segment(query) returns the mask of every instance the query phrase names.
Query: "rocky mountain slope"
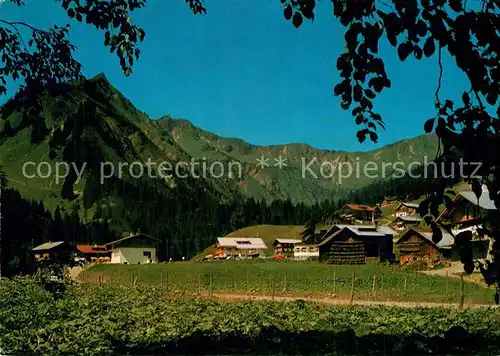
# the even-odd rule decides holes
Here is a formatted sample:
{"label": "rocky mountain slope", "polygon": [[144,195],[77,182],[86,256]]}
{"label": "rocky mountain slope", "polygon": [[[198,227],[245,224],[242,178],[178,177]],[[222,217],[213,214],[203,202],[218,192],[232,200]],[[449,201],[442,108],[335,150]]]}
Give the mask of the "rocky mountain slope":
{"label": "rocky mountain slope", "polygon": [[[20,191],[25,197],[43,201],[49,207],[69,202],[81,204],[91,211],[96,201],[119,200],[121,193],[113,197],[107,187],[108,182],[125,181],[135,185],[148,185],[168,196],[173,189],[195,189],[204,191],[221,202],[246,197],[269,200],[288,198],[295,202],[311,203],[333,198],[344,191],[364,186],[382,177],[382,167],[385,163],[385,176],[391,176],[396,161],[405,169],[410,162],[422,162],[427,155],[431,161],[436,151],[437,140],[434,136],[426,135],[398,142],[372,152],[351,152],[320,150],[304,144],[296,144],[269,146],[254,146],[240,139],[221,137],[198,128],[187,121],[168,117],[152,120],[134,106],[101,75],[90,80],[60,87],[58,92],[40,94],[39,106],[21,109],[4,105],[0,122],[0,161],[9,178],[9,184]],[[368,176],[362,170],[367,164],[372,166]],[[348,165],[353,169],[350,178]]]}

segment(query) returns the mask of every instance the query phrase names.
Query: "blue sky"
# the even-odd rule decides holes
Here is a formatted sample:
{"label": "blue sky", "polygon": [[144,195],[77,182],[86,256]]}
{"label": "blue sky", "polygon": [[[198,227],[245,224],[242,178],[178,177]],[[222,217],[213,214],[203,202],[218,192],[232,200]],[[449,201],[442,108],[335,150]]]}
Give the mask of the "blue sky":
{"label": "blue sky", "polygon": [[[434,97],[438,74],[437,58],[419,61],[411,59],[401,64],[394,49],[384,44],[381,49],[393,87],[375,100],[375,109],[385,118],[387,129],[380,132],[379,144],[358,143],[355,134],[358,129],[348,111],[340,109],[340,99],[333,96],[333,87],[340,79],[334,64],[344,47],[344,29],[332,15],[332,7],[329,1],[318,2],[315,23],[305,22],[299,30],[283,18],[280,0],[207,0],[208,15],[193,16],[184,0],[149,0],[145,8],[134,13],[134,22],[145,29],[146,37],[141,46],[141,58],[134,67],[134,74],[127,78],[122,73],[116,56],[103,46],[103,33],[68,19],[58,3],[51,0],[26,0],[28,6],[20,8],[8,3],[0,5],[1,16],[5,19],[25,21],[40,28],[71,23],[71,39],[79,47],[76,55],[84,67],[84,74],[89,77],[104,72],[110,81],[141,110],[154,119],[168,114],[174,117],[187,119],[199,127],[223,136],[239,137],[253,144],[283,144],[302,141],[318,148],[338,150],[369,150],[403,139],[423,134],[423,123],[434,114]],[[463,90],[468,88],[464,75],[455,68],[453,59],[444,57],[445,67],[441,97],[459,98]]]}

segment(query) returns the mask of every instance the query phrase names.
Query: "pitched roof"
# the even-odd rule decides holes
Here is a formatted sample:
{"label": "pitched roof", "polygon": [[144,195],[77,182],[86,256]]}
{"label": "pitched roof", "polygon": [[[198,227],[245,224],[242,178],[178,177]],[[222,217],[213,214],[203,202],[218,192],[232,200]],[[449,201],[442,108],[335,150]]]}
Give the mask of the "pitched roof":
{"label": "pitched roof", "polygon": [[237,249],[266,249],[268,248],[262,238],[235,237],[221,237],[217,238],[220,247],[234,247]]}
{"label": "pitched roof", "polygon": [[317,245],[318,247],[326,244],[330,241],[342,231],[346,228],[342,228],[331,235],[325,239],[324,239],[318,244]]}
{"label": "pitched roof", "polygon": [[129,239],[133,238],[140,237],[140,236],[149,238],[158,242],[161,241],[158,239],[153,237],[142,233],[137,233],[139,234],[134,234],[117,240],[104,244],[104,246],[114,245]]}
{"label": "pitched roof", "polygon": [[53,248],[58,246],[64,243],[64,241],[60,241],[56,242],[47,242],[33,248],[32,251],[40,251],[53,249]]}
{"label": "pitched roof", "polygon": [[454,243],[454,237],[450,234],[444,231],[442,231],[442,239],[437,244],[433,242],[432,237],[433,233],[428,231],[423,231],[419,229],[412,228],[407,231],[400,237],[396,243],[397,244],[399,244],[402,239],[407,236],[409,232],[414,232],[426,240],[433,245],[439,248],[451,248],[451,247]]}
{"label": "pitched roof", "polygon": [[398,217],[394,220],[401,220],[405,222],[421,222],[422,220],[422,218],[418,216],[401,216],[399,217]]}
{"label": "pitched roof", "polygon": [[[453,199],[454,203],[461,199],[464,199],[475,205],[487,210],[500,210],[495,205],[494,201],[489,198],[489,192],[486,186],[482,186],[482,193],[479,200],[473,191],[459,191]],[[454,207],[450,210],[444,208],[437,220],[442,220],[440,219],[444,217],[453,212],[455,209]]]}
{"label": "pitched roof", "polygon": [[107,247],[103,245],[77,245],[76,247],[77,251],[78,251],[85,254],[101,253],[103,254],[108,253]]}
{"label": "pitched roof", "polygon": [[357,225],[341,224],[337,224],[332,227],[332,228],[336,226],[340,228],[342,228],[346,227],[350,229],[356,233],[360,235],[371,235],[372,232],[375,232],[386,235],[395,235],[396,233],[394,230],[387,226],[379,225],[380,226],[372,225]]}
{"label": "pitched roof", "polygon": [[419,206],[419,204],[415,203],[408,203],[404,202],[401,204],[409,208],[417,209]]}
{"label": "pitched roof", "polygon": [[353,204],[346,204],[346,206],[353,210],[358,211],[365,211],[374,212],[375,210],[375,208],[370,206],[365,205]]}
{"label": "pitched roof", "polygon": [[479,206],[484,209],[489,210],[496,210],[498,209],[495,205],[494,201],[490,199],[489,194],[489,192],[485,190],[484,189],[479,199],[477,197],[474,192],[470,191],[462,191],[458,192],[459,195],[467,200],[472,203]]}
{"label": "pitched roof", "polygon": [[275,241],[275,243],[290,244],[295,244],[302,243],[302,240],[296,239],[287,239],[277,238]]}
{"label": "pitched roof", "polygon": [[323,245],[330,241],[342,231],[346,229],[350,230],[352,232],[357,236],[367,236],[376,237],[393,236],[396,234],[394,230],[387,226],[363,225],[349,225],[339,224],[333,226],[330,230],[330,232],[333,228],[337,227],[339,230],[334,233],[321,241],[318,245],[319,246]]}

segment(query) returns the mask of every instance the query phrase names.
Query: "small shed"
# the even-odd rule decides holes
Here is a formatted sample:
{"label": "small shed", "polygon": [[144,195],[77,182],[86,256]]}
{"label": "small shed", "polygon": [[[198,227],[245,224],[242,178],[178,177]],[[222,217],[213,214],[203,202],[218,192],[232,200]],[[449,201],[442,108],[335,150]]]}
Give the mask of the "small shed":
{"label": "small shed", "polygon": [[433,233],[413,228],[411,228],[402,235],[396,243],[400,253],[400,265],[432,265],[437,263],[442,260],[451,259],[454,241],[453,236],[443,231],[443,237],[438,243],[434,243],[432,240]]}
{"label": "small shed", "polygon": [[278,238],[274,241],[273,245],[274,249],[274,254],[278,256],[291,257],[294,255],[294,247],[299,244],[303,242],[302,241],[298,239],[288,239]]}
{"label": "small shed", "polygon": [[106,248],[111,251],[111,263],[118,264],[148,264],[157,262],[156,247],[160,240],[148,235],[140,233],[130,233],[129,236],[105,244]]}

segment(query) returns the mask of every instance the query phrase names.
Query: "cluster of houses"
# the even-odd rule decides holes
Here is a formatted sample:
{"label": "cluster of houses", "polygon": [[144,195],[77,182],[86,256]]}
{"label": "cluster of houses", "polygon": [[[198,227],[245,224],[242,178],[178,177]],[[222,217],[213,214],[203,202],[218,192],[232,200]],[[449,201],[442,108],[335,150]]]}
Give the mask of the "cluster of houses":
{"label": "cluster of houses", "polygon": [[[368,262],[394,261],[397,257],[401,265],[434,265],[441,262],[459,260],[459,255],[452,235],[443,231],[441,241],[433,243],[432,234],[417,214],[418,204],[410,203],[399,203],[388,225],[378,225],[381,212],[379,208],[355,204],[347,204],[340,212],[341,223],[330,223],[328,228],[316,229],[312,238],[306,240],[317,243],[307,243],[298,239],[292,239],[276,236],[272,245],[275,259],[289,259],[298,261],[312,259],[332,264],[364,264]],[[47,242],[32,249],[36,259],[40,260],[53,257],[70,256],[76,261],[124,264],[146,264],[159,262],[156,253],[159,240],[145,234],[137,233],[130,233],[126,237],[101,245],[79,245],[73,246],[63,241]],[[489,238],[479,238],[476,233],[480,215],[485,213],[498,214],[500,220],[500,213],[486,191],[478,200],[472,191],[460,191],[454,198],[454,208],[450,210],[443,210],[438,220],[455,223],[454,235],[467,229],[473,232],[473,258],[478,259],[486,258],[491,247]],[[217,239],[215,259],[241,259],[267,257],[268,247],[263,239],[258,237],[221,237]]]}
{"label": "cluster of houses", "polygon": [[101,263],[130,264],[146,264],[158,262],[156,252],[158,240],[148,235],[140,233],[129,233],[129,235],[120,239],[101,245],[72,245],[64,241],[46,242],[32,249],[36,262],[47,259],[58,260],[68,260],[72,259],[74,262],[83,264],[92,262]]}
{"label": "cluster of houses", "polygon": [[[422,265],[431,266],[446,261],[458,261],[460,257],[452,235],[443,231],[441,240],[437,243],[433,242],[432,233],[417,213],[418,203],[398,203],[389,225],[377,225],[380,217],[380,209],[364,205],[348,204],[340,210],[341,223],[332,223],[328,229],[316,229],[313,240],[320,241],[314,244],[307,244],[301,240],[276,237],[273,243],[274,259],[283,259],[300,260],[313,259],[332,264],[364,264],[368,262],[394,261],[397,257],[401,265]],[[490,238],[481,238],[475,234],[480,215],[486,211],[500,214],[493,201],[489,199],[488,193],[484,192],[479,200],[472,191],[461,191],[454,197],[455,209],[443,211],[437,220],[455,222],[454,234],[470,229],[474,235],[473,244],[473,258],[478,259],[486,258],[491,247]],[[216,258],[239,258],[264,257],[268,248],[262,238],[218,238]]]}

